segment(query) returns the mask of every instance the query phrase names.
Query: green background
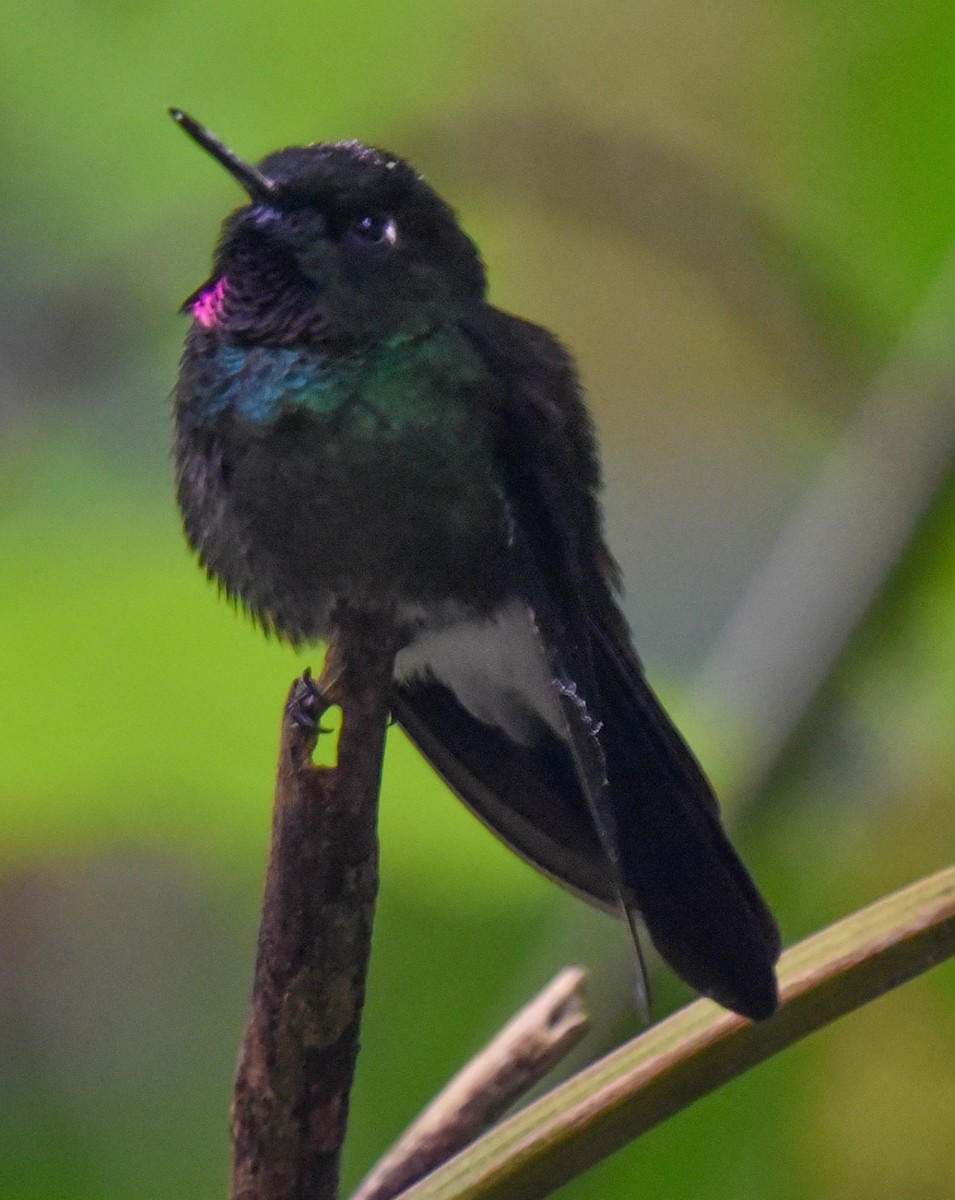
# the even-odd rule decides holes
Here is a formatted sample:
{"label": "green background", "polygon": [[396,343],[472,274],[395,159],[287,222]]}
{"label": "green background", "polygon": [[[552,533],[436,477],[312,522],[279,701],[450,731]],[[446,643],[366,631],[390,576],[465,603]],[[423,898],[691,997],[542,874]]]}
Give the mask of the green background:
{"label": "green background", "polygon": [[[724,790],[738,839],[791,941],[955,858],[955,494],[949,474],[892,577],[763,786],[746,790],[748,736],[732,698],[691,702],[713,645],[775,541],[921,310],[920,356],[895,371],[901,411],[929,368],[955,389],[947,359],[955,323],[949,262],[955,226],[955,14],[949,3],[629,3],[291,3],[0,3],[0,1193],[4,1198],[222,1196],[228,1175],[227,1107],[249,983],[282,698],[307,656],[268,643],[221,603],[188,559],[172,499],[168,399],[185,324],[176,307],[204,277],[220,217],[241,199],[233,183],[175,129],[163,109],[181,104],[250,159],[290,142],[356,137],[408,154],[455,206],[486,257],[495,303],[552,327],[576,352],[605,448],[608,533],[626,574],[627,610],[650,673]],[[636,1030],[627,1000],[630,960],[624,932],[535,876],[476,825],[392,730],[382,799],[382,889],[346,1169],[353,1182],[451,1073],[535,989],[567,961],[593,966],[597,1028],[584,1047],[590,1057]],[[955,972],[947,966],[869,1007],[690,1109],[565,1190],[567,1197],[902,1198],[955,1197]],[[952,438],[951,402],[928,423],[913,399],[898,452]],[[655,990],[658,1016],[683,1001],[686,993],[661,970]],[[839,592],[840,574],[796,582]],[[871,467],[888,493],[896,478],[883,461]],[[773,682],[784,708],[789,680]]]}

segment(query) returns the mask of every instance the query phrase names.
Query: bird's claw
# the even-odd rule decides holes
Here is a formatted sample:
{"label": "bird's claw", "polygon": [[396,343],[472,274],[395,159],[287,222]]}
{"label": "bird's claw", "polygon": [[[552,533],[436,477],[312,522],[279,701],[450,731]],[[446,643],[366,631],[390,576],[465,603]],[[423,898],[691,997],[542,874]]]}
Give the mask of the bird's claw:
{"label": "bird's claw", "polygon": [[317,735],[326,734],[333,731],[319,723],[323,713],[331,706],[331,702],[312,675],[310,669],[306,668],[300,678],[296,683],[286,706],[286,713],[296,725],[308,734]]}

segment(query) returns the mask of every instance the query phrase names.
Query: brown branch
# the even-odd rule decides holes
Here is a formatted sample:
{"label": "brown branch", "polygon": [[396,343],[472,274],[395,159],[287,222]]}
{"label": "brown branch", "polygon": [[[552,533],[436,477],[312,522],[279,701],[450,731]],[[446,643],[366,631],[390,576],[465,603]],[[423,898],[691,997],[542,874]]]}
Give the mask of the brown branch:
{"label": "brown branch", "polygon": [[587,974],[577,967],[564,970],[505,1026],[485,1048],[458,1073],[406,1131],[353,1194],[352,1200],[388,1200],[466,1147],[536,1083],[582,1038],[590,1023],[582,999]]}
{"label": "brown branch", "polygon": [[[283,721],[272,835],[250,1011],[236,1079],[232,1116],[233,1166],[231,1200],[334,1200],[337,1194],[340,1159],[356,1057],[378,879],[377,804],[395,650],[384,623],[354,619],[342,625],[318,688],[307,675],[293,685]],[[336,702],[343,712],[337,766],[320,769],[310,762],[323,710]]]}

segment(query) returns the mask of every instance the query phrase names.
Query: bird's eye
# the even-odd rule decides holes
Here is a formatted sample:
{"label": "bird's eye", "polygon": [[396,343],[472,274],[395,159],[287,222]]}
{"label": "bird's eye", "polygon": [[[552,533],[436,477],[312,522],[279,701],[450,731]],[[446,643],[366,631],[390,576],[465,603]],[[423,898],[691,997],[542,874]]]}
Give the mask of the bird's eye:
{"label": "bird's eye", "polygon": [[394,219],[384,214],[364,214],[352,220],[348,227],[348,235],[355,241],[370,246],[393,245],[396,239],[396,225]]}

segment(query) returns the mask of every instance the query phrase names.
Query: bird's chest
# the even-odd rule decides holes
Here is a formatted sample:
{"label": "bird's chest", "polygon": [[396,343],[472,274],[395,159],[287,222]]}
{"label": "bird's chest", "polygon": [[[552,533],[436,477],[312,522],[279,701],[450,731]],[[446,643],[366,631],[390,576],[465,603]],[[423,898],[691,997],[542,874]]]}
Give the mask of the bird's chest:
{"label": "bird's chest", "polygon": [[339,600],[366,607],[389,607],[427,622],[443,609],[485,611],[496,603],[503,589],[508,542],[508,516],[494,469],[492,450],[474,398],[477,380],[440,362],[367,363],[330,377],[280,352],[271,364],[259,354],[240,377],[206,369],[204,403],[184,410],[183,388],[191,382],[185,366],[178,399],[177,458],[180,502],[188,535],[206,567],[265,622],[298,641],[326,634],[330,612]]}

